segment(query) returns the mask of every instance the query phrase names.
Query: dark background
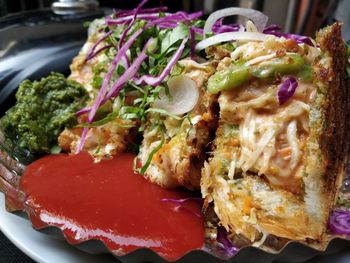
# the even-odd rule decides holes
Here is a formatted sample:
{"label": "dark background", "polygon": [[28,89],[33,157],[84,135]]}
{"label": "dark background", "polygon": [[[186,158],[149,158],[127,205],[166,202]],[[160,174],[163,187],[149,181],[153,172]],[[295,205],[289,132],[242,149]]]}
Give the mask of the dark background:
{"label": "dark background", "polygon": [[28,257],[14,246],[2,233],[0,230],[0,262],[5,263],[36,263]]}
{"label": "dark background", "polygon": [[[317,29],[336,20],[340,20],[344,22],[344,37],[348,42],[350,39],[350,28],[349,26],[350,0],[338,0],[333,1],[323,0],[243,0],[201,0],[197,1],[185,0],[150,0],[146,6],[157,6],[164,5],[168,6],[170,12],[181,10],[185,10],[189,12],[200,11],[204,11],[205,15],[208,15],[215,10],[222,8],[234,6],[252,7],[266,13],[270,18],[269,24],[275,23],[281,25],[287,31],[312,36]],[[0,0],[0,20],[15,13],[24,12],[41,9],[49,9],[53,1],[49,0]],[[8,262],[33,263],[33,261],[17,249],[0,231],[0,262]],[[100,6],[105,8],[128,9],[134,8],[140,1],[136,0],[99,0]],[[2,40],[0,35],[0,48]]]}
{"label": "dark background", "polygon": [[[145,6],[154,6],[165,5],[169,7],[170,11],[184,10],[191,12],[201,10],[207,15],[215,10],[226,7],[239,6],[253,8],[260,10],[267,14],[270,18],[270,24],[274,23],[278,24],[288,32],[312,36],[317,29],[325,25],[333,22],[337,19],[341,19],[344,23],[344,28],[349,29],[350,20],[349,15],[350,1],[346,0],[150,0]],[[0,17],[12,13],[38,9],[49,8],[55,0],[0,0]],[[100,6],[102,7],[122,9],[130,9],[136,6],[139,0],[99,0]],[[348,34],[345,34],[348,41]]]}

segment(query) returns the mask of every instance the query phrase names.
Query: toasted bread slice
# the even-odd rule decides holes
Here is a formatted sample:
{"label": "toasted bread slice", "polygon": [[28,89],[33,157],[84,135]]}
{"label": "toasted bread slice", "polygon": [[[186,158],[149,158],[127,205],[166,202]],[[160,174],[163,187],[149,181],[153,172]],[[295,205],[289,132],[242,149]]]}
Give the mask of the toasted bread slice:
{"label": "toasted bread slice", "polygon": [[205,86],[208,79],[215,71],[215,67],[211,64],[201,65],[189,59],[185,59],[179,62],[184,68],[184,74],[191,78],[196,84],[200,94],[197,104],[192,111],[187,114],[183,119],[177,120],[172,117],[162,117],[157,114],[149,114],[148,119],[144,133],[144,139],[140,151],[139,157],[143,166],[150,162],[145,172],[146,177],[152,182],[156,183],[166,188],[173,188],[179,186],[183,186],[192,190],[199,189],[200,185],[201,169],[206,158],[205,150],[212,139],[214,134],[217,121],[216,114],[216,102],[217,96],[206,92]]}
{"label": "toasted bread slice", "polygon": [[[346,137],[347,118],[349,101],[349,91],[345,81],[346,54],[341,34],[341,25],[337,23],[320,31],[317,35],[318,47],[311,47],[303,44],[297,45],[283,38],[272,37],[262,42],[239,43],[230,60],[240,59],[253,67],[261,65],[294,53],[303,58],[305,66],[313,69],[312,81],[303,79],[299,73],[279,74],[269,79],[253,78],[238,87],[222,91],[219,96],[220,118],[212,156],[202,171],[201,186],[203,197],[213,202],[215,211],[224,227],[232,233],[242,235],[259,246],[269,234],[279,237],[306,242],[314,241],[319,242],[323,240],[329,214],[336,200],[337,193],[343,177],[349,141]],[[291,75],[298,79],[298,85],[293,96],[283,103],[278,98],[278,91],[281,84]],[[216,75],[232,66],[223,58]]]}
{"label": "toasted bread slice", "polygon": [[[98,127],[93,127],[89,129],[84,145],[82,150],[88,152],[94,157],[96,161],[103,159],[111,158],[116,155],[125,151],[130,143],[134,138],[136,133],[132,128],[137,125],[136,121],[125,120],[120,118],[115,118],[114,120]],[[90,59],[87,59],[88,55],[92,48],[99,40],[103,36],[104,32],[99,30],[99,26],[104,24],[103,19],[95,19],[90,25],[88,31],[89,35],[87,40],[77,56],[73,60],[70,66],[71,72],[69,78],[78,82],[88,91],[91,100],[88,104],[92,104],[96,98],[100,87],[94,87],[94,78],[105,76],[102,69],[106,71],[111,62],[104,52],[99,53]],[[58,145],[66,152],[71,153],[75,153],[79,144],[83,128],[65,128],[58,138]],[[106,112],[111,111],[114,106],[110,103],[104,105]],[[102,48],[106,43],[103,41],[96,46],[95,50]],[[79,122],[86,122],[86,115],[79,116]]]}

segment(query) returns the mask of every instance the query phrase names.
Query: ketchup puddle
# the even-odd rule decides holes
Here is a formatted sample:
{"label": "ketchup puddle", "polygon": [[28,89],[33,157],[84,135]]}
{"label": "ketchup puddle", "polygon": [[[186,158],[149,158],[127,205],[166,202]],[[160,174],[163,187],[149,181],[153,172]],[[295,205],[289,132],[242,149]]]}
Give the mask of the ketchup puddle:
{"label": "ketchup puddle", "polygon": [[75,244],[91,239],[97,239],[103,241],[109,249],[127,253],[141,247],[149,247],[168,260],[175,260],[192,250],[202,248],[204,243],[204,234],[203,219],[199,217],[201,206],[198,202],[190,200],[186,204],[185,209],[180,209],[176,203],[162,201],[162,199],[180,199],[190,197],[190,194],[186,192],[166,190],[150,183],[140,175],[134,173],[132,169],[134,156],[130,154],[123,154],[112,160],[106,160],[99,163],[94,163],[91,157],[85,153],[77,155],[53,155],[42,158],[28,166],[20,182],[20,189],[26,193],[25,209],[29,214],[34,228],[43,228],[49,225],[61,228],[65,235],[68,242]]}

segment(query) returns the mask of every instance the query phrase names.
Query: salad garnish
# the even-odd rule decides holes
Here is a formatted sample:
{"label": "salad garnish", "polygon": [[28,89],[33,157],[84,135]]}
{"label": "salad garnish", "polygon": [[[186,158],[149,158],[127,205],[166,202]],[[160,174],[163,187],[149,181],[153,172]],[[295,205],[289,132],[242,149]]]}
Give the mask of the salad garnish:
{"label": "salad garnish", "polygon": [[228,237],[228,233],[225,228],[225,227],[217,225],[217,241],[220,245],[221,243],[222,248],[225,252],[229,258],[230,258],[236,254],[240,249],[238,247],[234,246],[230,239]]}
{"label": "salad garnish", "polygon": [[[188,28],[197,28],[197,24],[204,24],[194,20],[203,14],[200,12],[190,14],[183,12],[178,12],[174,14],[166,14],[161,12],[157,9],[140,9],[148,0],[143,0],[138,7],[131,12],[118,12],[106,18],[105,31],[106,31],[89,52],[86,59],[89,60],[102,51],[107,50],[110,54],[111,45],[106,45],[96,51],[95,50],[101,43],[110,41],[115,44],[116,54],[104,78],[100,89],[93,105],[77,112],[77,116],[88,113],[87,123],[90,124],[94,121],[94,117],[100,106],[119,95],[119,91],[127,85],[132,89],[142,92],[150,88],[147,86],[157,87],[168,78],[173,68],[179,59],[187,55],[191,45],[188,41],[188,36],[192,37],[192,52],[195,34]],[[76,153],[80,152],[84,145],[88,130],[85,126]],[[118,77],[114,77],[115,72],[119,67],[123,67],[122,73]],[[146,46],[143,46],[147,36],[156,38],[152,41],[148,40]],[[159,70],[155,71],[149,64],[152,64]],[[143,105],[148,108],[149,103]],[[162,8],[161,11],[166,11],[166,8]],[[127,62],[122,65],[123,60]]]}
{"label": "salad garnish", "polygon": [[279,87],[278,94],[278,98],[280,105],[284,104],[290,97],[292,97],[298,85],[298,84],[297,80],[293,77],[288,77]]}
{"label": "salad garnish", "polygon": [[[127,11],[117,11],[105,18],[91,38],[96,38],[86,54],[84,64],[92,63],[102,55],[103,61],[93,66],[93,82],[88,105],[76,112],[78,106],[85,105],[85,95],[80,86],[68,81],[65,85],[74,86],[74,91],[78,92],[83,101],[77,100],[68,114],[71,119],[62,125],[70,127],[77,119],[81,122],[74,127],[82,131],[75,153],[81,152],[84,148],[89,130],[119,120],[118,127],[129,128],[137,128],[141,133],[148,128],[148,133],[156,138],[152,143],[141,168],[137,168],[137,157],[135,161],[135,169],[142,175],[147,174],[147,170],[163,146],[170,147],[167,126],[171,122],[183,122],[177,132],[182,129],[189,135],[196,123],[200,122],[205,114],[194,116],[188,114],[198,105],[201,95],[195,80],[185,74],[184,63],[190,68],[206,70],[212,66],[208,64],[214,61],[213,71],[204,82],[206,91],[212,94],[225,93],[226,90],[238,89],[251,81],[266,83],[273,78],[282,83],[278,86],[273,83],[274,90],[267,88],[265,94],[247,103],[242,109],[250,109],[257,105],[277,101],[272,106],[280,107],[291,100],[297,89],[309,84],[312,80],[312,60],[307,56],[309,51],[316,53],[315,57],[320,54],[314,42],[309,37],[283,33],[277,25],[266,26],[268,18],[260,12],[242,8],[230,8],[214,12],[206,21],[200,20],[202,12],[190,13],[183,12],[169,13],[167,7],[151,8],[142,8],[148,0],[143,0],[135,9]],[[230,184],[240,184],[240,178],[234,178],[238,169],[245,173],[250,171],[279,129],[272,126],[266,129],[260,138],[257,149],[247,152],[247,156],[238,160],[236,151],[232,155],[232,160],[221,167],[228,167],[227,177]],[[330,217],[328,226],[331,233],[350,236],[350,214],[348,210],[336,208]],[[270,39],[279,43],[279,38],[284,38],[282,49],[244,58],[242,49],[250,40],[259,45]],[[234,134],[249,132],[246,141],[255,140],[259,133],[248,119],[241,130],[238,126],[222,126],[226,133],[230,131],[232,148],[240,144]],[[296,163],[299,152],[298,145],[293,143],[297,128],[297,121],[291,121],[287,128],[287,141],[292,147],[280,152],[291,156],[291,163]],[[217,226],[217,240],[228,255],[233,256],[239,249],[231,242],[226,227]],[[251,20],[244,26],[235,24],[223,25],[223,18],[234,15],[241,15]],[[164,199],[160,201],[174,203],[180,209],[186,209],[183,205],[194,198]],[[244,200],[248,220],[256,221],[254,210],[251,214],[251,199]],[[225,55],[219,58],[211,54],[210,48],[220,49]],[[41,151],[48,152],[53,149],[51,144]],[[55,81],[64,77],[60,75],[53,75]],[[246,115],[255,118],[253,111],[249,111]],[[267,160],[273,155],[271,151],[267,156]],[[305,107],[308,111],[308,104],[299,104]],[[152,123],[148,123],[149,127],[145,123],[152,118]],[[223,57],[229,61],[226,66]],[[260,176],[265,172],[262,166]],[[74,108],[75,116],[71,112]]]}
{"label": "salad garnish", "polygon": [[337,208],[335,209],[334,209],[330,217],[328,227],[331,232],[335,234],[350,236],[350,212],[347,210]]}

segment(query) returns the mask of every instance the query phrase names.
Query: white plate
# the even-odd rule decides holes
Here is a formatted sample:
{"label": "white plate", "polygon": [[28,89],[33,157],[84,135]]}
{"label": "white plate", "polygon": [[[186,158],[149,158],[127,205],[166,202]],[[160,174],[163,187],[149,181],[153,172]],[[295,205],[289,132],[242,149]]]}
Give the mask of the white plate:
{"label": "white plate", "polygon": [[98,262],[101,263],[118,262],[118,260],[109,255],[91,255],[83,252],[77,249],[63,241],[55,239],[49,236],[33,230],[29,221],[25,219],[10,213],[5,210],[4,195],[0,192],[0,230],[21,250],[31,258],[39,263],[94,263]]}
{"label": "white plate", "polygon": [[[64,241],[57,240],[45,234],[35,231],[32,227],[29,221],[25,219],[10,213],[5,210],[4,197],[2,193],[0,193],[0,229],[17,247],[34,260],[40,263],[97,263],[95,262],[103,263],[118,262],[118,260],[109,255],[91,255],[81,251],[71,246]],[[346,249],[341,252],[333,255],[318,257],[306,262],[311,263],[326,263],[330,262],[335,263],[350,263],[350,249],[346,250]]]}

